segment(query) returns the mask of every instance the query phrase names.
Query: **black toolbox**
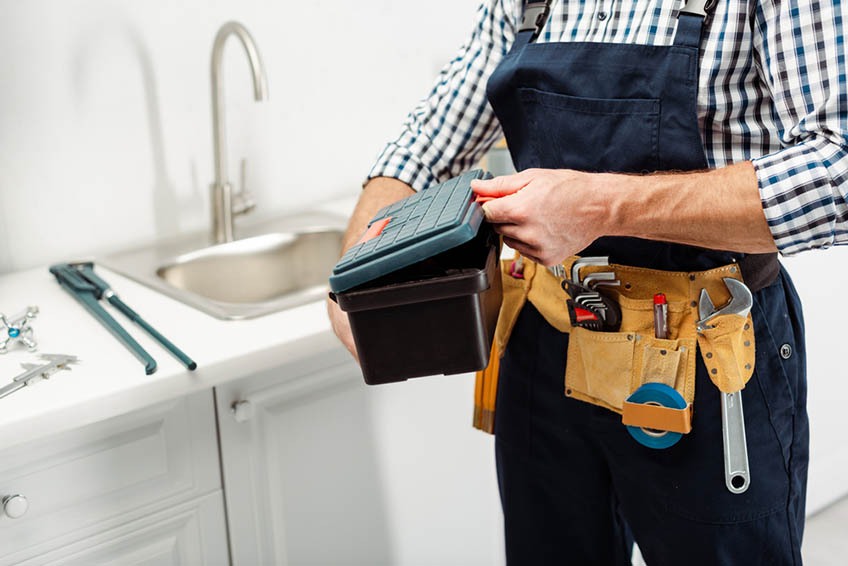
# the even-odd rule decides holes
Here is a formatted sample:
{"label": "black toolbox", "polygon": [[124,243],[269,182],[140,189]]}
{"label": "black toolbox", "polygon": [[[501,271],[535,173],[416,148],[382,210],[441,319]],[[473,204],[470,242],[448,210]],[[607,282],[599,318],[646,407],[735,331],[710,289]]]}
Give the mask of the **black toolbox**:
{"label": "black toolbox", "polygon": [[414,377],[475,371],[487,366],[502,296],[499,262],[499,238],[483,219],[482,211],[468,185],[471,179],[482,177],[484,172],[477,170],[424,190],[378,212],[362,240],[342,257],[330,278],[331,296],[348,315],[365,381],[374,384],[402,381]]}

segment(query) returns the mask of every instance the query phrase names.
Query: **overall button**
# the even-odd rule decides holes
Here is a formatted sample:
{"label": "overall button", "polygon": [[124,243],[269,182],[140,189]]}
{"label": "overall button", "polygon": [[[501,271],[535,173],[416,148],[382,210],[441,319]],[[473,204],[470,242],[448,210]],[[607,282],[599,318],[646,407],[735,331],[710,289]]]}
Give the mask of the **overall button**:
{"label": "overall button", "polygon": [[792,354],[792,349],[790,345],[791,344],[785,343],[780,347],[780,354],[783,359],[786,360],[790,358]]}

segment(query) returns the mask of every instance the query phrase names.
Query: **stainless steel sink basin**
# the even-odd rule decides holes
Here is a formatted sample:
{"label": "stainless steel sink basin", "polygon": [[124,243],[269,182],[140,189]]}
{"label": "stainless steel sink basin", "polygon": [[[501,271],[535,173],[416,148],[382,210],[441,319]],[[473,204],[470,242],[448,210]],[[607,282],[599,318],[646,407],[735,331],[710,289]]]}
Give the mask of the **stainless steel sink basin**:
{"label": "stainless steel sink basin", "polygon": [[204,242],[206,234],[199,235],[104,258],[100,261],[103,265],[216,317],[226,319],[239,319],[255,317],[322,299],[327,293],[327,279],[340,254],[344,220],[334,216],[313,214],[280,219],[242,229],[243,238],[229,243],[211,246]]}

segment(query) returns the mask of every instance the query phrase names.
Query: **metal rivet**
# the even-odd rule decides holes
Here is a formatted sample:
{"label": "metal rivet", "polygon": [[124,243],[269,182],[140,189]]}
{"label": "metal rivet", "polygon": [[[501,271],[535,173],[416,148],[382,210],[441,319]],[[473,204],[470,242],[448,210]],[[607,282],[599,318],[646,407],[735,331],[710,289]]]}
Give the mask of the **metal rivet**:
{"label": "metal rivet", "polygon": [[792,349],[790,345],[791,344],[785,343],[780,347],[780,354],[783,359],[788,359],[791,357],[792,353]]}
{"label": "metal rivet", "polygon": [[694,274],[690,274],[689,276],[689,280],[691,281],[695,281],[696,277]]}
{"label": "metal rivet", "polygon": [[631,341],[633,340],[633,335],[628,334],[627,337],[628,340]]}
{"label": "metal rivet", "polygon": [[625,289],[629,290],[630,288],[631,290],[632,285],[630,283],[626,283],[625,285]]}
{"label": "metal rivet", "polygon": [[698,306],[696,301],[691,301],[690,304],[691,308],[692,306],[693,308]]}
{"label": "metal rivet", "polygon": [[660,350],[660,354],[663,355],[667,355],[667,351],[665,349],[661,349],[663,350]]}
{"label": "metal rivet", "polygon": [[713,356],[714,355],[710,352],[708,352],[704,355],[706,355],[706,358],[711,359]]}
{"label": "metal rivet", "polygon": [[749,343],[751,342],[746,340],[744,343],[744,346],[749,347],[751,343]]}
{"label": "metal rivet", "polygon": [[750,370],[751,368],[751,364],[746,364],[745,367],[746,370]]}
{"label": "metal rivet", "polygon": [[717,374],[717,369],[713,368],[712,370],[711,368],[711,372],[713,375]]}
{"label": "metal rivet", "polygon": [[566,396],[571,396],[572,394],[572,390],[569,388],[567,388],[565,392]]}
{"label": "metal rivet", "polygon": [[737,270],[736,267],[731,267],[730,269],[730,273],[731,273],[735,274]]}
{"label": "metal rivet", "polygon": [[744,327],[744,331],[745,329],[746,331],[750,329],[750,324],[746,323]]}

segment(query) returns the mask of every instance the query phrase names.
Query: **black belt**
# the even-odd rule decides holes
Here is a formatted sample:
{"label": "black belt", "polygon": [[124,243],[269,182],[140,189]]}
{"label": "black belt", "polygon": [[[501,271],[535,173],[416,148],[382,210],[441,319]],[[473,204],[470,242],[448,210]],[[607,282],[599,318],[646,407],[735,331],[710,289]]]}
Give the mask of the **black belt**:
{"label": "black belt", "polygon": [[754,293],[769,286],[776,280],[780,270],[780,264],[778,260],[778,254],[774,252],[772,253],[756,254],[747,254],[738,261],[745,285]]}

